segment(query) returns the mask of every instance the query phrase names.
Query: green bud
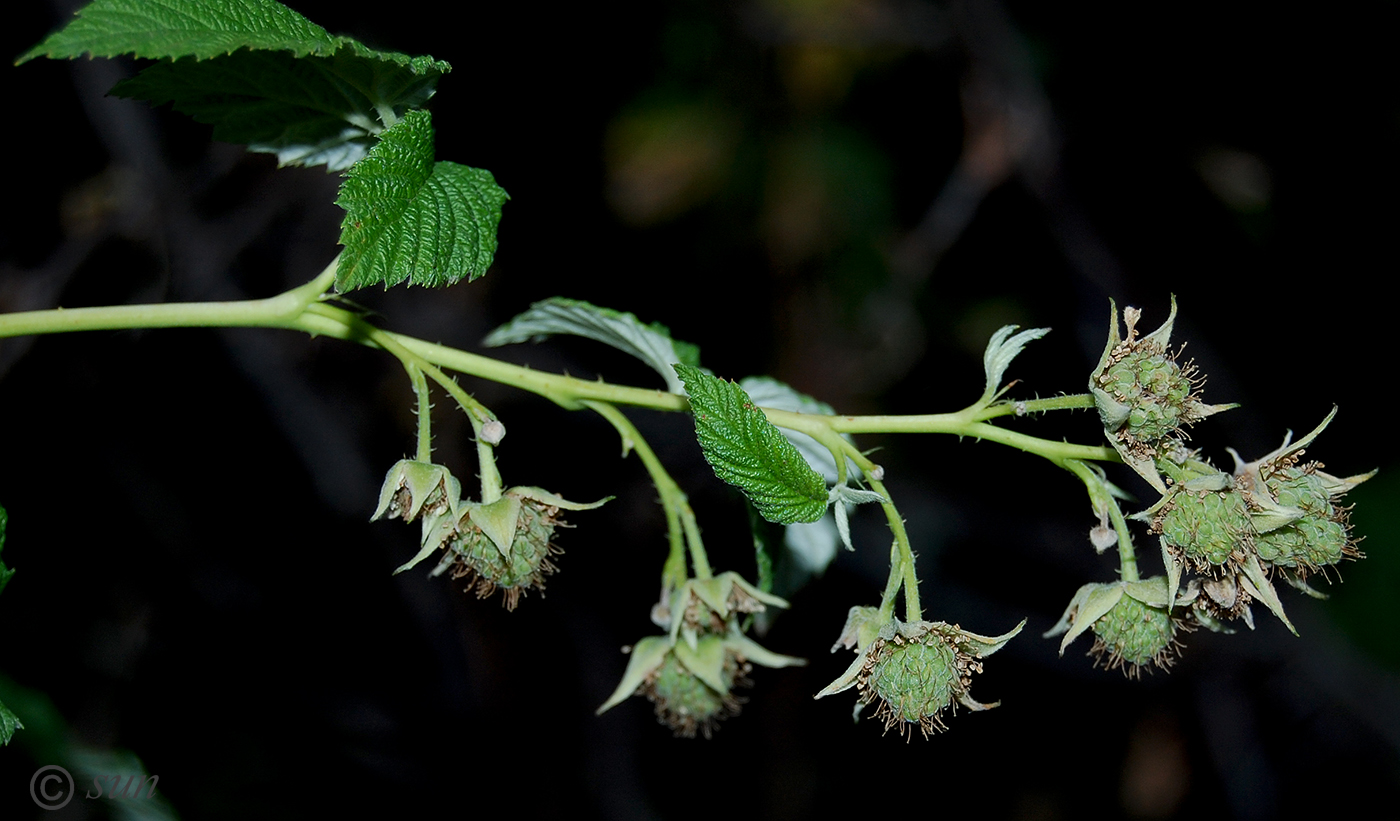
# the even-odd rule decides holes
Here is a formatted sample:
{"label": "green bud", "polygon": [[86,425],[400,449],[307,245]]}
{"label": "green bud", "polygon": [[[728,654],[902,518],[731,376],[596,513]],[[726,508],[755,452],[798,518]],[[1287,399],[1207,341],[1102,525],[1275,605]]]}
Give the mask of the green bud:
{"label": "green bud", "polygon": [[401,518],[408,524],[420,515],[436,515],[455,507],[460,497],[460,485],[445,466],[405,459],[399,461],[390,469],[382,486],[378,507],[370,520]]}

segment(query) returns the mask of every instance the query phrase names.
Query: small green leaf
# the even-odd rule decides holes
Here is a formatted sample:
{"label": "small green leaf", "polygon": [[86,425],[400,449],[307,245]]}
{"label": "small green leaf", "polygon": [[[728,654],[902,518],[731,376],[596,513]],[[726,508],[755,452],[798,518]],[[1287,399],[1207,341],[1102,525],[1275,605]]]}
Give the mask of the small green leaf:
{"label": "small green leaf", "polygon": [[337,288],[342,292],[377,284],[392,286],[404,281],[433,288],[481,276],[491,264],[497,244],[496,233],[506,195],[488,171],[448,162],[433,162],[433,132],[429,112],[415,109],[382,134],[379,144],[349,170],[336,203],[346,210],[340,241],[344,248],[337,273]]}
{"label": "small green leaf", "polygon": [[699,367],[699,347],[672,338],[668,328],[658,323],[643,324],[635,315],[593,305],[587,302],[556,297],[535,303],[527,310],[493,331],[483,341],[484,345],[493,347],[529,341],[539,341],[553,334],[577,335],[607,344],[641,360],[657,371],[666,380],[669,391],[680,394],[684,392],[680,382],[671,366],[677,363]]}
{"label": "small green leaf", "polygon": [[986,385],[981,401],[988,402],[995,398],[1006,370],[1012,361],[1024,348],[1026,344],[1047,334],[1052,329],[1040,328],[1014,333],[1019,326],[1009,325],[1001,328],[991,336],[984,354],[984,367],[986,378]]}
{"label": "small green leaf", "polygon": [[23,728],[23,724],[20,722],[19,718],[2,703],[0,703],[0,746],[7,745],[17,730]]}
{"label": "small green leaf", "polygon": [[828,496],[825,482],[774,424],[769,422],[760,407],[735,383],[720,379],[691,366],[678,364],[673,366],[689,394],[699,441],[706,458],[719,478],[739,488],[753,503],[766,520],[782,524],[817,521],[824,514]]}

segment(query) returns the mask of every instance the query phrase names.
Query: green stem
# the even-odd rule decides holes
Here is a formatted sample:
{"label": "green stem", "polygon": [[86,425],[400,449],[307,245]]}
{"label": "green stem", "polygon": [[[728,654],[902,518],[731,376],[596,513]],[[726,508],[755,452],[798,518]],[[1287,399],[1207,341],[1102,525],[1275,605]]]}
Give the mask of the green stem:
{"label": "green stem", "polygon": [[404,364],[414,388],[417,400],[417,437],[416,460],[420,462],[431,462],[431,400],[428,385],[421,369],[411,361]]}
{"label": "green stem", "polygon": [[301,329],[301,321],[308,307],[316,303],[335,281],[338,256],[312,281],[271,298],[244,301],[111,306],[67,309],[63,308],[26,312],[0,314],[0,338],[42,334],[84,331],[189,327],[264,327]]}
{"label": "green stem", "polygon": [[[400,359],[404,364],[420,370],[435,381],[452,396],[467,416],[472,425],[477,445],[477,452],[479,464],[480,500],[482,504],[490,504],[500,499],[503,491],[503,483],[494,458],[494,447],[482,435],[483,425],[496,419],[494,414],[469,394],[455,381],[431,363],[418,356],[399,343],[391,334],[364,323],[366,339]],[[342,311],[323,305],[308,306],[308,312],[318,314],[324,311]]]}
{"label": "green stem", "polygon": [[892,552],[890,576],[881,604],[881,615],[887,617],[892,613],[894,598],[902,585],[904,591],[905,621],[911,623],[921,621],[921,606],[913,551],[904,522],[883,482],[883,469],[868,458],[853,445],[838,434],[828,429],[811,434],[835,453],[842,454],[860,467],[870,488],[885,498],[881,505],[894,538]]}
{"label": "green stem", "polygon": [[613,425],[621,437],[625,456],[628,451],[634,451],[642,461],[658,491],[667,520],[670,547],[662,578],[663,590],[671,590],[687,580],[684,549],[685,543],[689,543],[692,563],[698,579],[711,579],[712,573],[695,518],[686,495],[675,482],[640,433],[626,416],[613,405],[592,400],[584,400],[583,404],[596,412]]}
{"label": "green stem", "polygon": [[1136,581],[1140,580],[1132,537],[1118,501],[1111,493],[1103,477],[1090,466],[1078,460],[1067,460],[1063,466],[1082,480],[1089,494],[1095,513],[1106,510],[1117,536],[1120,578],[1124,581]]}
{"label": "green stem", "polygon": [[[540,395],[568,409],[581,409],[588,400],[668,411],[689,410],[687,399],[663,390],[644,389],[541,372],[475,354],[378,329],[353,312],[320,302],[335,280],[335,260],[314,281],[273,298],[238,302],[162,304],[50,310],[0,315],[0,337],[75,331],[175,327],[268,327],[298,330],[383,348],[402,358],[405,351],[420,359],[424,372],[460,399],[460,392],[441,380],[428,364],[514,386]],[[1016,403],[971,408],[958,413],[897,416],[820,416],[764,409],[773,424],[817,436],[819,432],[850,433],[946,433],[992,441],[1034,453],[1061,465],[1067,459],[1118,462],[1119,456],[1112,448],[1052,441],[987,424],[985,420],[1015,412]],[[1087,406],[1082,397],[1061,397],[1024,403],[1031,410]]]}
{"label": "green stem", "polygon": [[1091,394],[1077,394],[1054,397],[1045,399],[1000,402],[989,406],[977,413],[977,420],[982,421],[1008,415],[1022,416],[1056,410],[1095,408],[1095,403]]}

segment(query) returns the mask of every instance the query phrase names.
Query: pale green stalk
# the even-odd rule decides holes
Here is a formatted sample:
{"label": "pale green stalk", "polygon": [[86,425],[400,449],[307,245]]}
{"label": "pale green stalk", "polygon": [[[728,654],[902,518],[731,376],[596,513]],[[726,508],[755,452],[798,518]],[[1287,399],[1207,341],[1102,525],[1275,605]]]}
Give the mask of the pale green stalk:
{"label": "pale green stalk", "polygon": [[1136,581],[1140,580],[1131,533],[1117,500],[1109,490],[1104,481],[1089,465],[1077,460],[1066,460],[1064,467],[1074,473],[1083,481],[1095,507],[1106,509],[1117,536],[1117,543],[1120,567],[1120,578],[1124,581]]}
{"label": "pale green stalk", "polygon": [[421,369],[411,361],[404,363],[415,392],[417,401],[417,437],[416,460],[420,462],[431,462],[431,400],[428,385]]}
{"label": "pale green stalk", "polygon": [[694,513],[685,494],[671,477],[646,441],[628,418],[611,404],[586,399],[583,404],[598,413],[616,429],[622,439],[624,455],[630,451],[635,452],[642,461],[659,493],[667,521],[670,547],[662,578],[663,589],[671,589],[684,583],[688,576],[685,565],[685,543],[689,541],[691,557],[697,578],[704,579],[711,578],[712,572],[700,536]]}

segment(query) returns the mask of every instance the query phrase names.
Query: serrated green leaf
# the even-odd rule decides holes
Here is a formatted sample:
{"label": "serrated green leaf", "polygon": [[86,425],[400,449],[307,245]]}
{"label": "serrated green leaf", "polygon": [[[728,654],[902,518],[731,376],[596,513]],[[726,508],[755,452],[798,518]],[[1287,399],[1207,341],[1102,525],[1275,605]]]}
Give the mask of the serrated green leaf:
{"label": "serrated green leaf", "polygon": [[380,119],[389,113],[398,118],[430,99],[442,72],[432,65],[420,73],[395,60],[364,56],[354,48],[345,45],[331,57],[297,57],[286,51],[240,51],[205,61],[185,58],[148,67],[133,78],[118,83],[110,92],[115,96],[145,100],[157,105],[171,103],[174,109],[214,128],[213,139],[247,145],[250,151],[276,154],[280,165],[327,165],[329,172],[346,169],[364,156],[383,129]]}
{"label": "serrated green leaf", "polygon": [[529,341],[538,341],[556,334],[577,335],[607,344],[641,360],[661,374],[672,393],[684,394],[681,383],[671,366],[677,363],[699,367],[699,350],[697,346],[671,338],[669,329],[659,323],[643,324],[635,315],[593,305],[585,301],[556,297],[535,303],[527,310],[493,331],[483,341],[484,345],[492,347]]}
{"label": "serrated green leaf", "polygon": [[17,63],[40,56],[71,59],[85,54],[106,57],[127,54],[164,61],[113,87],[113,95],[165,104],[215,127],[214,139],[247,144],[252,151],[277,154],[280,164],[327,165],[330,171],[344,170],[365,155],[375,135],[410,109],[423,105],[434,92],[438,77],[451,70],[447,62],[372,49],[351,38],[332,35],[295,12],[271,0],[97,0],[81,10],[75,20],[21,57]]}
{"label": "serrated green leaf", "polygon": [[17,64],[41,56],[73,59],[87,54],[97,58],[126,54],[155,59],[188,56],[207,58],[242,48],[288,50],[298,55],[331,53],[338,47],[338,38],[289,8],[271,0],[95,0],[75,14],[77,18],[17,59]]}
{"label": "serrated green leaf", "polygon": [[817,521],[824,514],[827,502],[826,483],[775,425],[769,422],[760,407],[735,383],[720,379],[691,366],[676,363],[674,367],[689,394],[699,441],[706,458],[719,478],[739,488],[767,520],[782,524]]}
{"label": "serrated green leaf", "polygon": [[344,248],[337,272],[337,288],[342,292],[377,284],[387,287],[403,282],[434,287],[477,278],[489,268],[497,246],[496,233],[506,195],[489,172],[445,161],[434,163],[433,134],[429,112],[414,109],[381,135],[380,143],[349,170],[336,203],[346,210],[340,241]]}
{"label": "serrated green leaf", "polygon": [[16,731],[23,728],[23,724],[20,722],[19,718],[2,703],[0,703],[0,746],[7,745]]}
{"label": "serrated green leaf", "polygon": [[213,58],[245,49],[289,52],[295,56],[330,56],[346,47],[362,58],[397,63],[415,74],[446,73],[451,67],[442,61],[371,49],[351,38],[333,35],[293,10],[273,0],[95,0],[76,13],[73,21],[15,60],[17,64],[39,57],[74,59],[82,56],[111,57],[127,54],[147,59]]}
{"label": "serrated green leaf", "polygon": [[[740,386],[759,406],[807,414],[832,415],[836,412],[830,405],[798,391],[778,380],[767,376],[753,376],[740,381]],[[812,467],[819,472],[828,483],[836,483],[839,478],[836,461],[830,450],[807,434],[786,429],[780,429],[783,434],[798,450]],[[859,468],[848,463],[848,474],[857,477],[861,476]],[[849,436],[842,437],[851,441]]]}

